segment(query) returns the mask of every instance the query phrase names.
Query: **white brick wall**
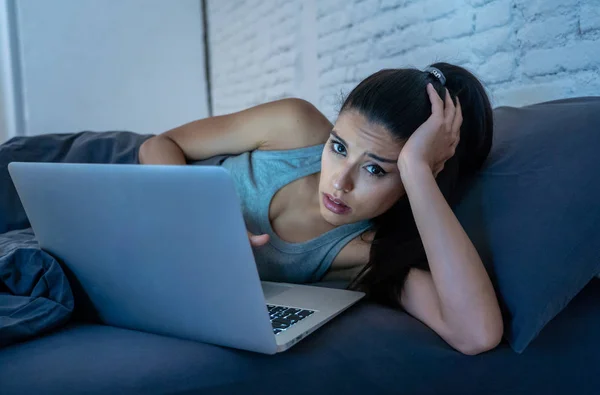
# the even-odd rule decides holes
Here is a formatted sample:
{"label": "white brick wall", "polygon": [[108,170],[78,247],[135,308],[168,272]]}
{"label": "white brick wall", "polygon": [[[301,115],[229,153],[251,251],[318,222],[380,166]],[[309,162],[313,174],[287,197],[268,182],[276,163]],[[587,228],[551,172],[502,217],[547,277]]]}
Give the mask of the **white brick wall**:
{"label": "white brick wall", "polygon": [[222,0],[209,0],[208,13],[214,113],[220,114],[234,111],[267,101],[290,96],[303,97],[316,105],[333,121],[342,96],[368,75],[383,68],[417,67],[422,68],[436,61],[445,61],[466,67],[479,76],[489,92],[494,105],[520,105],[559,98],[600,94],[600,0]]}

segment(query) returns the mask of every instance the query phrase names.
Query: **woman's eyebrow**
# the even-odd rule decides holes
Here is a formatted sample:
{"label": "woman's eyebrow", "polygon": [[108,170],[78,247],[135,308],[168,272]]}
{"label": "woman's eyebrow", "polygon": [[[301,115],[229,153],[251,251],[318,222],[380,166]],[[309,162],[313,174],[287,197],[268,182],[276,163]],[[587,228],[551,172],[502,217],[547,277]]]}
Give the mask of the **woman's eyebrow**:
{"label": "woman's eyebrow", "polygon": [[[391,159],[383,158],[370,152],[365,152],[366,155],[381,162],[388,163],[397,163],[397,160],[393,159]],[[343,144],[347,147],[348,145],[345,140],[344,140],[337,134],[335,130],[332,130],[330,133]]]}
{"label": "woman's eyebrow", "polygon": [[377,160],[381,162],[388,163],[394,163],[394,164],[398,162],[397,160],[384,158],[378,156],[372,153],[368,152],[366,152],[366,155]]}
{"label": "woman's eyebrow", "polygon": [[336,132],[335,130],[332,130],[330,133],[341,142],[346,146],[348,145],[345,140],[340,137]]}

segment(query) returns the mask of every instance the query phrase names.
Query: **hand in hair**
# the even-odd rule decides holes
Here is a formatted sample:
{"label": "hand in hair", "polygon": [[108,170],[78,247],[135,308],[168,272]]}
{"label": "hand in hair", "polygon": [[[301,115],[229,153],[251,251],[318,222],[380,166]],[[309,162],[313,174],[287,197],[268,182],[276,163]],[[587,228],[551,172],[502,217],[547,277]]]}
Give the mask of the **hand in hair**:
{"label": "hand in hair", "polygon": [[402,148],[398,161],[399,169],[407,161],[422,163],[429,167],[435,176],[444,168],[445,162],[453,156],[460,139],[460,128],[463,118],[460,103],[457,96],[455,106],[447,89],[444,102],[430,83],[426,87],[432,107],[432,114],[410,137]]}

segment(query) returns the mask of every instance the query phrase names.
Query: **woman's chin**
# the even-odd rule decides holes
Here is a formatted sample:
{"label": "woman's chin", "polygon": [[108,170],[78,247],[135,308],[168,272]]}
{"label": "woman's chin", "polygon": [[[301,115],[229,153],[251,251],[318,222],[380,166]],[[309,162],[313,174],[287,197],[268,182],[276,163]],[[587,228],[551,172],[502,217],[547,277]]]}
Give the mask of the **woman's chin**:
{"label": "woman's chin", "polygon": [[351,216],[347,215],[340,215],[332,212],[325,207],[321,205],[321,215],[325,221],[334,226],[340,226],[352,222]]}

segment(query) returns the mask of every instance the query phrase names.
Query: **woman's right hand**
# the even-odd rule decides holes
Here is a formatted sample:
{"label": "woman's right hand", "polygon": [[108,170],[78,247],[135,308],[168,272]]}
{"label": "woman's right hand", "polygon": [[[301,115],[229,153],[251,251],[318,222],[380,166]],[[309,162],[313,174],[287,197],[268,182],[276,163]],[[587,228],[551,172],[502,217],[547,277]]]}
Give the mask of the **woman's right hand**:
{"label": "woman's right hand", "polygon": [[247,230],[247,232],[250,243],[252,247],[259,247],[264,245],[268,242],[269,238],[268,234],[255,235]]}

